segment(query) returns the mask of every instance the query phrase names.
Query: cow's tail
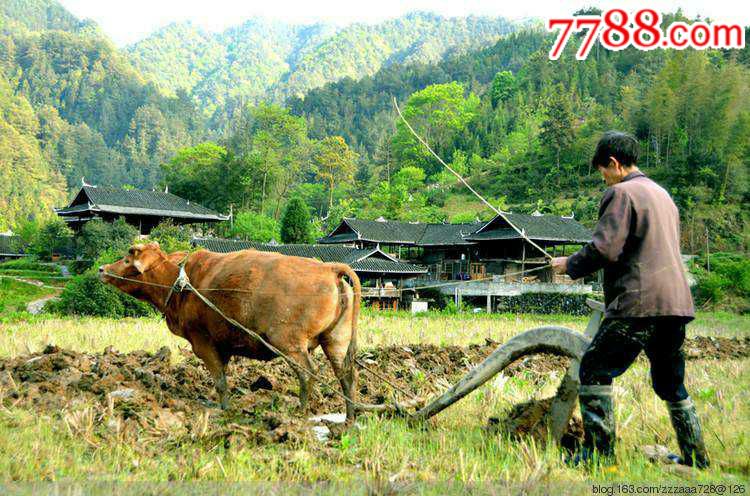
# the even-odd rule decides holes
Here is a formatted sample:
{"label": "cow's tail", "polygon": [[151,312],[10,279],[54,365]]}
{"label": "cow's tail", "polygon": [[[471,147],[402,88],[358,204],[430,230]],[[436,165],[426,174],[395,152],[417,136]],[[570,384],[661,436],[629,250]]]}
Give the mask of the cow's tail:
{"label": "cow's tail", "polygon": [[345,264],[333,264],[333,268],[337,273],[340,281],[343,276],[348,277],[351,282],[353,291],[352,312],[352,320],[351,337],[347,351],[347,366],[353,367],[357,349],[357,326],[361,303],[361,284],[358,276],[351,267]]}

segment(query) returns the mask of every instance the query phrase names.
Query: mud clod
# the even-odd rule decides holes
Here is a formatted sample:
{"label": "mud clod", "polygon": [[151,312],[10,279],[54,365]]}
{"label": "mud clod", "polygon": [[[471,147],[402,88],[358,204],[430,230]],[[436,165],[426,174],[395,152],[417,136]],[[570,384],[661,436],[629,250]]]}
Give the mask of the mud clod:
{"label": "mud clod", "polygon": [[[532,437],[540,442],[545,442],[548,438],[548,418],[552,402],[552,397],[541,400],[533,400],[515,405],[504,418],[490,417],[489,429],[508,433],[512,438],[527,437]],[[569,421],[568,427],[561,440],[561,446],[572,451],[578,443],[583,440],[584,431],[581,418],[577,415],[573,415]]]}
{"label": "mud clod", "polygon": [[[287,443],[293,445],[315,437],[306,418],[310,415],[344,411],[343,400],[317,382],[310,396],[307,415],[299,411],[297,375],[282,361],[260,362],[244,359],[233,359],[227,370],[230,395],[230,409],[220,410],[212,379],[200,361],[190,352],[180,351],[176,357],[166,346],[155,353],[142,352],[120,353],[110,347],[97,354],[81,353],[49,345],[40,353],[0,360],[0,400],[5,407],[15,406],[63,418],[71,429],[95,445],[98,439],[113,439],[119,442],[136,442],[157,448],[165,443],[176,443],[183,437],[221,442],[229,446]],[[489,340],[485,343],[466,347],[422,345],[396,346],[371,349],[361,353],[362,361],[412,395],[428,398],[440,393],[493,351],[500,344]],[[688,359],[733,359],[750,357],[750,338],[738,339],[697,337],[686,341],[685,348]],[[503,420],[496,422],[515,435],[540,435],[544,430],[543,419],[549,408],[549,400],[516,405]],[[568,359],[549,355],[535,355],[520,359],[503,371],[506,376],[522,374],[525,379],[542,382],[553,372],[559,373],[567,367]],[[377,403],[393,396],[391,387],[364,371],[360,371],[358,398],[363,402]],[[314,360],[324,382],[339,388],[322,354],[316,353]],[[568,435],[573,440],[582,433],[580,421],[572,420]]]}

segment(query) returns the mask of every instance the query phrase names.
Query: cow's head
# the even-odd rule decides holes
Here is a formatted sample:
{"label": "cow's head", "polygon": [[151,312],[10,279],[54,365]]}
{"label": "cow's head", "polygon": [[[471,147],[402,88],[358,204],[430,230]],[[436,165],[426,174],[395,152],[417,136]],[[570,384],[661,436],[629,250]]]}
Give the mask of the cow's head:
{"label": "cow's head", "polygon": [[165,263],[168,259],[156,241],[146,244],[137,244],[131,247],[123,258],[116,262],[99,267],[99,276],[101,281],[111,285],[130,295],[144,299],[144,296],[151,292],[145,290],[150,286],[141,283],[146,282],[167,284],[171,282],[161,281],[159,270],[164,268]]}

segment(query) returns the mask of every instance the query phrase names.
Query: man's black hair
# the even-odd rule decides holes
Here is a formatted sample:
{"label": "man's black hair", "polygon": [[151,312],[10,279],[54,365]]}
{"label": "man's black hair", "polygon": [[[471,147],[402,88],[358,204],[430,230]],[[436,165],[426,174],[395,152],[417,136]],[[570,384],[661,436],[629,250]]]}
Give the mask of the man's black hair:
{"label": "man's black hair", "polygon": [[592,161],[592,165],[596,167],[600,166],[605,168],[609,163],[609,157],[613,157],[617,159],[623,167],[629,167],[637,164],[639,153],[639,145],[637,140],[630,134],[618,131],[606,131],[598,143]]}

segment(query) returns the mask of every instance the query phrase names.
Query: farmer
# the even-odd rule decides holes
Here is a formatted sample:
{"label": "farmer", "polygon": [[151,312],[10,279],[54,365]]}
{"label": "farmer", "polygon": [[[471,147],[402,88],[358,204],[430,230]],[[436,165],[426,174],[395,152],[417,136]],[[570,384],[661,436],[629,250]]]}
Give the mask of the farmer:
{"label": "farmer", "polygon": [[557,257],[552,260],[553,271],[578,279],[603,269],[603,285],[606,310],[601,326],[581,360],[579,398],[585,433],[583,444],[570,462],[575,465],[592,461],[594,452],[605,462],[614,463],[615,426],[612,389],[613,379],[623,374],[643,349],[650,361],[652,384],[657,395],[666,402],[683,458],[675,457],[679,463],[704,468],[709,464],[695,407],[684,386],[685,364],[681,349],[685,336],[685,325],[695,317],[693,303],[680,256],[679,212],[667,192],[637,168],[639,145],[635,138],[624,132],[608,131],[599,141],[592,160],[608,186],[601,201],[598,222],[591,242],[570,257]]}

